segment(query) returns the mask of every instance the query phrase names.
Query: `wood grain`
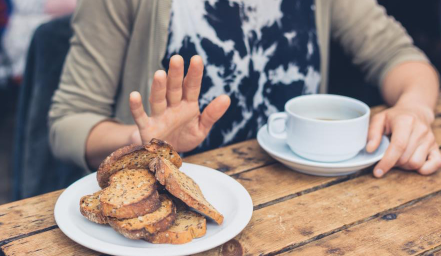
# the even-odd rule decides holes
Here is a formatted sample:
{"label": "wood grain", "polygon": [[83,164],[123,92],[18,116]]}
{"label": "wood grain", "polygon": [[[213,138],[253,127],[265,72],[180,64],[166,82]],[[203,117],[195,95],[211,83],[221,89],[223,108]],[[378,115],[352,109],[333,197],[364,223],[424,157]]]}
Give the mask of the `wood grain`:
{"label": "wood grain", "polygon": [[390,212],[382,215],[370,221],[306,245],[295,250],[282,254],[283,256],[292,255],[417,255],[423,252],[441,244],[441,194],[439,193],[435,196],[427,199],[405,208]]}
{"label": "wood grain", "polygon": [[90,250],[74,242],[67,237],[59,229],[55,229],[46,232],[14,241],[1,247],[6,256],[12,256],[29,255],[44,256],[57,256],[61,255],[66,256],[74,255],[83,256],[91,256],[100,255],[100,253]]}
{"label": "wood grain", "polygon": [[[272,164],[272,165],[233,176],[250,192],[255,206],[261,204],[287,196],[297,196],[311,189],[318,189],[331,184],[337,181],[346,179],[346,177],[335,178],[315,177],[294,172],[280,164]],[[6,205],[0,207],[0,215],[3,211],[3,215],[0,217],[1,227],[5,232],[0,232],[0,241],[47,228],[55,225],[53,217],[53,211],[55,203],[61,191],[56,192]]]}
{"label": "wood grain", "polygon": [[241,173],[233,176],[236,180],[242,184],[250,194],[252,198],[254,206],[258,206],[287,196],[298,196],[312,189],[316,190],[337,182],[347,179],[346,176],[340,177],[319,177],[302,174],[291,170],[281,164],[274,164],[247,172]]}
{"label": "wood grain", "polygon": [[184,162],[192,163],[201,165],[216,169],[230,175],[267,165],[276,162],[270,156],[261,149],[256,140],[249,140],[244,142],[213,150],[202,153],[184,158]]}
{"label": "wood grain", "polygon": [[437,118],[432,125],[432,129],[434,133],[436,141],[439,144],[437,145],[441,145],[441,118]]}
{"label": "wood grain", "polygon": [[441,114],[441,95],[438,100],[438,103],[436,107],[435,108],[435,115],[440,114]]}
{"label": "wood grain", "polygon": [[56,225],[53,213],[55,203],[62,191],[57,191],[40,196],[18,201],[0,206],[0,242],[7,239],[37,231]]}
{"label": "wood grain", "polygon": [[250,255],[273,253],[283,249],[295,247],[344,228],[368,220],[380,212],[386,211],[435,192],[441,189],[441,173],[426,177],[421,175],[394,170],[382,179],[375,179],[370,174],[351,180],[273,205],[254,211],[252,219],[245,230],[232,241],[236,246],[227,245],[214,249],[202,255],[221,255],[227,248],[241,248],[244,254],[252,254]]}

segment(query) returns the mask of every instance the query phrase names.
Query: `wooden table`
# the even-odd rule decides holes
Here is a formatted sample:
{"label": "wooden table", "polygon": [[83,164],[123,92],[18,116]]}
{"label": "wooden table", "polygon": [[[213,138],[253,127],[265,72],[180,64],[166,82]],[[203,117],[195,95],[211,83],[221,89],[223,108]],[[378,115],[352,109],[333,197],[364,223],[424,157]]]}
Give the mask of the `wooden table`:
{"label": "wooden table", "polygon": [[[391,171],[384,179],[376,179],[372,177],[371,170],[365,170],[353,175],[340,177],[319,177],[304,175],[290,170],[273,160],[260,148],[255,139],[186,158],[185,161],[211,167],[230,175],[242,184],[251,194],[254,205],[254,211],[252,219],[244,231],[231,241],[201,255],[374,255],[441,255],[441,171],[431,176],[426,177],[413,173],[396,170]],[[58,228],[54,220],[53,211],[55,202],[62,191],[57,191],[40,196],[0,206],[0,247],[5,255],[101,255],[69,240]],[[437,111],[437,118],[434,127],[438,143],[441,144],[441,103]],[[382,109],[380,107],[373,109],[373,113]]]}

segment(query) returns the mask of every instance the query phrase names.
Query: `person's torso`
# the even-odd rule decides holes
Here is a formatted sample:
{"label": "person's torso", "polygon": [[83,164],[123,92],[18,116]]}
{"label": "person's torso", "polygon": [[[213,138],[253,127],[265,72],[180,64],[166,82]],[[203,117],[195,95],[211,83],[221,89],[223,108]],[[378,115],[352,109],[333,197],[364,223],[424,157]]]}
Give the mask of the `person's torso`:
{"label": "person's torso", "polygon": [[320,85],[320,58],[315,21],[315,9],[314,0],[262,0],[258,1],[236,0],[200,0],[196,1],[172,1],[168,41],[164,58],[162,62],[167,71],[169,58],[176,53],[183,56],[187,70],[190,58],[194,55],[199,55],[203,58],[205,69],[199,101],[201,110],[213,99],[223,93],[231,97],[231,105],[227,112],[214,126],[208,137],[194,152],[197,152],[249,139],[255,137],[259,128],[265,124],[269,115],[282,110],[287,100],[303,94],[317,93]]}

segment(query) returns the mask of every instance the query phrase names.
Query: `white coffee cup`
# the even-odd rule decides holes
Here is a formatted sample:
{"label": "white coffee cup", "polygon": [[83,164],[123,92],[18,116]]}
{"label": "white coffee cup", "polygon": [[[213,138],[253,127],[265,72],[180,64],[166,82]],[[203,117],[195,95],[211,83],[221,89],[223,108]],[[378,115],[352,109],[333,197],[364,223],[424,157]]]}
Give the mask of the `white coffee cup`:
{"label": "white coffee cup", "polygon": [[[296,97],[288,101],[285,105],[285,112],[271,114],[268,120],[268,131],[270,135],[276,139],[280,139],[285,140],[293,152],[300,156],[314,161],[325,162],[334,162],[347,160],[357,155],[366,145],[370,113],[369,107],[364,103],[358,100],[343,96],[322,94],[320,95],[309,95]],[[280,130],[280,120],[284,121],[285,125]]]}

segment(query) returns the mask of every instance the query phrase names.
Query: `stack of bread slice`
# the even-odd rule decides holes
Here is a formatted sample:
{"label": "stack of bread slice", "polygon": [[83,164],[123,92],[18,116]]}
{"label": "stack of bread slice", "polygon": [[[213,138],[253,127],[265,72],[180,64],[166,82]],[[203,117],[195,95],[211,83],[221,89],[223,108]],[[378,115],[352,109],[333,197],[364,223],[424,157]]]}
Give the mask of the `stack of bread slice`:
{"label": "stack of bread slice", "polygon": [[196,238],[204,236],[206,232],[206,220],[204,215],[212,219],[221,226],[224,217],[206,200],[197,184],[189,177],[179,170],[182,164],[182,160],[177,152],[166,142],[153,138],[148,144],[140,146],[133,145],[124,147],[114,152],[103,161],[98,169],[97,176],[98,184],[103,189],[91,195],[83,196],[80,201],[80,211],[88,220],[100,224],[108,224],[116,231],[129,239],[142,239],[152,243],[160,243],[181,244],[189,242]]}

